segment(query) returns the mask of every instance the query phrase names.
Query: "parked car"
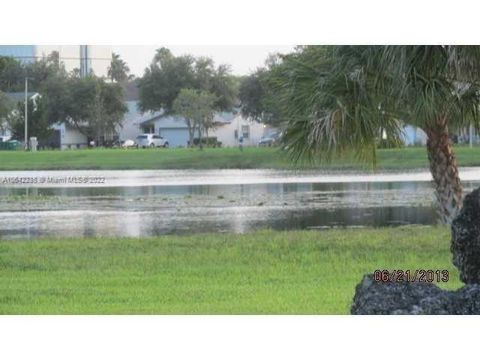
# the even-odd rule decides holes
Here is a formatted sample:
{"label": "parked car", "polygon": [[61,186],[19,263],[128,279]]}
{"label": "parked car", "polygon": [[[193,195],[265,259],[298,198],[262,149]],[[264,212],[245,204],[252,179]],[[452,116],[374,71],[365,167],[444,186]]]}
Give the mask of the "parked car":
{"label": "parked car", "polygon": [[131,140],[132,139],[129,139],[125,140],[125,141],[121,143],[121,147],[123,148],[127,148],[134,147],[136,146],[135,141]]}
{"label": "parked car", "polygon": [[136,137],[136,145],[143,148],[150,147],[163,147],[167,148],[169,145],[168,140],[159,135],[153,134],[143,134]]}
{"label": "parked car", "polygon": [[258,146],[272,146],[277,144],[279,138],[279,134],[277,133],[273,133],[271,134],[262,136],[258,144]]}

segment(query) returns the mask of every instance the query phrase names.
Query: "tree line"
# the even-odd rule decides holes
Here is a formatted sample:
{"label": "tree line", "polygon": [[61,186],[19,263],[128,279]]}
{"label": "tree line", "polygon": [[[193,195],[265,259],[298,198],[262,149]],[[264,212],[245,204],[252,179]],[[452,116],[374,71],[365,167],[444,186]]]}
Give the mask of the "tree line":
{"label": "tree line", "polygon": [[97,77],[93,73],[81,78],[78,68],[68,73],[56,52],[35,62],[23,63],[10,57],[0,57],[0,118],[5,119],[8,127],[12,130],[14,138],[23,139],[24,133],[24,102],[16,104],[8,103],[5,92],[23,92],[25,76],[29,78],[29,91],[39,92],[42,96],[29,104],[29,135],[44,139],[49,137],[53,132],[51,125],[58,123],[66,123],[93,140],[112,133],[122,124],[124,114],[127,110],[124,99],[126,86],[133,82],[139,91],[138,109],[142,112],[161,112],[163,116],[176,115],[184,118],[189,130],[189,142],[192,146],[195,138],[199,138],[199,147],[202,143],[201,137],[214,127],[214,113],[221,111],[234,111],[240,107],[238,92],[240,78],[232,75],[230,66],[223,64],[217,66],[211,58],[188,55],[174,56],[168,48],[160,48],[156,52],[152,60],[141,78],[136,78],[130,74],[128,65],[117,54],[113,54],[107,78]]}

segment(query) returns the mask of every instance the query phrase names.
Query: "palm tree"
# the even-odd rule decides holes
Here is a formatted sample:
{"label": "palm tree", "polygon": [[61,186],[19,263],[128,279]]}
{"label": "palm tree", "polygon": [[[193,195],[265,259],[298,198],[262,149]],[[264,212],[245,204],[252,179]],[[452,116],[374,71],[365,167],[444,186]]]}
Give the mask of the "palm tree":
{"label": "palm tree", "polygon": [[424,130],[427,136],[427,150],[441,221],[449,224],[461,206],[462,192],[455,155],[449,137],[451,129],[465,127],[472,123],[479,129],[480,46],[307,46],[298,48],[296,52],[283,57],[283,63],[271,69],[271,81],[283,105],[283,110],[289,119],[285,134],[286,148],[295,159],[306,158],[324,158],[329,159],[353,150],[360,159],[376,162],[376,144],[382,133],[397,143],[402,137],[404,124],[414,125]]}
{"label": "palm tree", "polygon": [[130,70],[126,62],[120,58],[120,54],[112,53],[112,57],[110,65],[108,69],[108,75],[111,80],[117,82],[124,82],[129,79],[129,75]]}

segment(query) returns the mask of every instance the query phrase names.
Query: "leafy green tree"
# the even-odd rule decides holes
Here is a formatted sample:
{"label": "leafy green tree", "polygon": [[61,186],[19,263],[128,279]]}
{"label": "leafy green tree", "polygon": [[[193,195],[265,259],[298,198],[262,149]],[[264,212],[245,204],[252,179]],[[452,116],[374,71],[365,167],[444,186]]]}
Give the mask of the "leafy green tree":
{"label": "leafy green tree", "polygon": [[213,119],[215,111],[215,103],[217,99],[215,95],[206,91],[190,89],[181,89],[179,94],[173,104],[172,111],[177,115],[184,117],[188,127],[189,135],[189,145],[193,147],[193,141],[196,133],[198,134],[199,140],[199,147],[202,148],[202,134],[205,130],[208,138],[208,129],[213,126]]}
{"label": "leafy green tree", "polygon": [[115,128],[122,123],[124,115],[128,110],[123,100],[123,89],[121,85],[114,83],[106,83],[103,79],[92,76],[84,78],[73,78],[68,81],[66,87],[66,91],[67,97],[61,101],[65,106],[61,111],[64,116],[65,121],[77,129],[85,135],[99,140],[101,136],[106,136],[115,132]]}
{"label": "leafy green tree", "polygon": [[271,82],[272,70],[265,68],[260,68],[255,72],[244,78],[241,83],[239,91],[240,105],[242,115],[264,123],[276,126],[281,126],[284,121],[283,115],[278,97],[276,95]]}
{"label": "leafy green tree", "polygon": [[70,77],[66,76],[51,76],[44,80],[40,87],[39,91],[45,104],[45,108],[46,116],[53,122],[63,122],[68,116],[68,110],[73,104],[74,99],[72,99],[70,95],[71,89],[70,85],[72,81]]}
{"label": "leafy green tree", "polygon": [[192,89],[210,92],[216,96],[215,109],[225,111],[230,110],[235,103],[236,97],[234,83],[228,66],[222,65],[216,67],[211,59],[203,57],[196,58],[190,55],[175,56],[166,48],[158,49],[151,64],[145,71],[144,75],[139,81],[139,94],[140,98],[139,107],[141,111],[158,111],[163,110],[165,114],[172,113],[173,103],[182,89]]}
{"label": "leafy green tree", "polygon": [[[29,98],[28,107],[28,137],[36,137],[39,139],[48,139],[53,134],[53,130],[51,127],[52,123],[46,114],[46,102],[41,97],[33,100]],[[23,102],[18,102],[15,108],[7,118],[8,127],[12,132],[12,138],[19,140],[24,140],[25,120],[25,108]]]}
{"label": "leafy green tree", "polygon": [[108,77],[114,82],[123,83],[129,80],[129,75],[130,69],[125,61],[121,59],[119,54],[112,53],[112,57],[110,65],[108,69]]}
{"label": "leafy green tree", "polygon": [[0,57],[0,90],[6,92],[12,92],[21,91],[24,86],[25,72],[25,68],[23,64],[12,57]]}
{"label": "leafy green tree", "polygon": [[352,150],[362,159],[375,162],[376,144],[382,133],[392,140],[402,138],[404,123],[415,125],[427,133],[427,152],[436,193],[441,220],[449,223],[461,207],[462,192],[455,155],[449,138],[451,129],[468,126],[472,122],[479,129],[479,111],[480,46],[306,46],[289,55],[283,57],[283,62],[274,67],[277,94],[289,119],[285,137],[288,151],[296,158],[330,158]]}
{"label": "leafy green tree", "polygon": [[[48,80],[66,78],[68,74],[65,69],[64,65],[60,60],[58,52],[54,51],[49,55],[38,60],[30,63],[25,64],[25,73],[29,78],[29,88],[31,91],[42,92],[43,86]],[[23,82],[22,84],[22,91],[23,89]]]}
{"label": "leafy green tree", "polygon": [[[62,63],[61,63],[57,52],[53,52],[48,56],[37,61],[29,63],[23,63],[18,61],[13,58],[0,58],[0,86],[7,89],[10,92],[24,91],[25,83],[25,77],[29,77],[29,91],[41,93],[41,97],[36,99],[35,112],[33,104],[29,104],[29,135],[36,136],[40,139],[44,139],[50,136],[52,131],[50,125],[65,118],[65,112],[61,110],[71,101],[66,96],[67,93],[65,85],[68,75]],[[11,129],[15,137],[19,139],[23,139],[24,127],[24,105],[22,101],[20,105],[12,103],[14,110],[6,123]]]}
{"label": "leafy green tree", "polygon": [[23,63],[12,57],[0,57],[0,89],[5,92],[15,92],[24,91],[25,81],[25,77],[29,77],[29,90],[37,92],[41,92],[43,84],[49,79],[53,77],[66,77],[67,73],[62,62],[60,61],[58,52],[52,52],[51,54],[36,61],[32,62]]}

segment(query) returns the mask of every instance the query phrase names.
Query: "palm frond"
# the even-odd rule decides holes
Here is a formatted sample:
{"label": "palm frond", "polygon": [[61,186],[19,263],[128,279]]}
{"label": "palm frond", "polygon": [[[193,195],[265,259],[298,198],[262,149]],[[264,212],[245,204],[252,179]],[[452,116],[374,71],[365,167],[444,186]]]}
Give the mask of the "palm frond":
{"label": "palm frond", "polygon": [[456,46],[304,46],[295,53],[283,57],[283,62],[272,70],[271,81],[282,105],[282,110],[289,120],[284,139],[284,146],[294,159],[331,159],[348,151],[354,151],[360,159],[375,162],[375,147],[382,134],[397,142],[402,138],[403,124],[412,124],[424,129],[434,126],[437,121],[448,119],[450,126],[465,126],[472,122],[479,128],[480,81],[480,47]]}

